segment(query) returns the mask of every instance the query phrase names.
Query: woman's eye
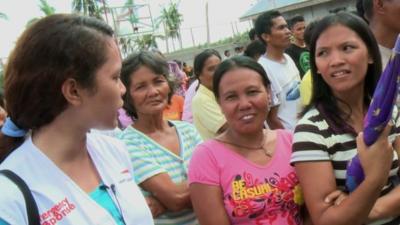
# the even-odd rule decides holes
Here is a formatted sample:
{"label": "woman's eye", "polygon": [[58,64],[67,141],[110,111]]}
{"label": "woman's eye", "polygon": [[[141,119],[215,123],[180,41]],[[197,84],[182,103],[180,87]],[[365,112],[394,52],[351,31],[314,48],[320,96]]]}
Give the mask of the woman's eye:
{"label": "woman's eye", "polygon": [[347,45],[343,47],[343,50],[346,51],[350,51],[354,49],[355,49],[355,47],[351,45]]}
{"label": "woman's eye", "polygon": [[208,71],[212,73],[216,70],[216,67],[214,66],[210,67],[209,66]]}
{"label": "woman's eye", "polygon": [[327,51],[323,50],[319,51],[318,51],[316,55],[318,56],[316,57],[321,57],[326,55],[327,53]]}
{"label": "woman's eye", "polygon": [[143,88],[145,86],[141,85],[140,86],[136,86],[135,89],[135,90],[139,90]]}
{"label": "woman's eye", "polygon": [[225,99],[228,100],[234,100],[236,96],[234,95],[228,95],[228,97],[227,95]]}
{"label": "woman's eye", "polygon": [[166,81],[163,79],[158,79],[155,81],[158,85],[160,83],[164,83]]}
{"label": "woman's eye", "polygon": [[259,93],[259,91],[257,90],[251,90],[247,93],[250,95],[255,95]]}

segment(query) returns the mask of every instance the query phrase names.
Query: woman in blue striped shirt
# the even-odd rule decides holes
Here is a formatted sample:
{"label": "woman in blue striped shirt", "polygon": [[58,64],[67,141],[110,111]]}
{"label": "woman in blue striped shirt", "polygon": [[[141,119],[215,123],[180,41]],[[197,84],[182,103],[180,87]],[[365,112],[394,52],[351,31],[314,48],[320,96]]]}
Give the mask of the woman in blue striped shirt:
{"label": "woman in blue striped shirt", "polygon": [[155,218],[155,224],[172,224],[176,225],[197,224],[196,219],[192,209],[187,182],[187,167],[194,149],[202,140],[193,125],[180,121],[168,121],[163,119],[163,111],[168,104],[172,94],[172,89],[168,81],[168,63],[158,55],[150,52],[140,52],[127,57],[124,61],[121,73],[121,78],[127,89],[124,99],[124,108],[129,116],[136,118],[135,123],[127,128],[121,133],[120,137],[126,144],[131,157],[135,173],[135,179],[145,195]]}

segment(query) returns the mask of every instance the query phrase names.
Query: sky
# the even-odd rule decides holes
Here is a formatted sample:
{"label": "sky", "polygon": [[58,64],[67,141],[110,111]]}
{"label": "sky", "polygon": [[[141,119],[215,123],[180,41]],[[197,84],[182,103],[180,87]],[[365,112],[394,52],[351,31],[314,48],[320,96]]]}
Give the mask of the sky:
{"label": "sky", "polygon": [[[179,10],[183,17],[183,21],[181,25],[181,32],[183,41],[183,47],[190,47],[194,44],[196,45],[207,42],[205,8],[208,1],[210,29],[210,38],[212,42],[231,36],[238,31],[240,32],[247,31],[251,26],[251,22],[239,22],[239,17],[243,15],[249,8],[257,2],[257,0],[180,0],[179,5]],[[8,20],[0,19],[0,29],[1,33],[0,46],[0,58],[6,58],[12,49],[17,38],[23,31],[28,21],[33,18],[44,16],[38,6],[40,0],[0,0],[0,12],[4,13],[8,16]],[[162,7],[167,5],[172,0],[135,0],[135,4],[147,4],[153,18],[159,17]],[[49,4],[55,8],[57,13],[67,13],[71,12],[71,0],[47,0]],[[124,0],[108,0],[108,4],[114,6],[123,6]],[[161,51],[165,52],[165,42],[159,40],[158,44]],[[177,41],[174,45],[178,46]]]}

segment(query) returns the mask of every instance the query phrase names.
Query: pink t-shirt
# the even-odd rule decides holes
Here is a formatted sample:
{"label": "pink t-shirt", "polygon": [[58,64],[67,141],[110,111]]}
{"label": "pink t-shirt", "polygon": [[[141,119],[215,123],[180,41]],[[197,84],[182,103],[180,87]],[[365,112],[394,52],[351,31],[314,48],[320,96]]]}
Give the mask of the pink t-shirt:
{"label": "pink t-shirt", "polygon": [[267,165],[261,166],[253,163],[216,140],[209,140],[202,144],[198,145],[192,156],[189,168],[189,183],[198,183],[219,186],[222,188],[224,205],[232,224],[241,224],[245,225],[256,224],[285,225],[298,225],[302,224],[302,219],[300,213],[300,209],[303,203],[302,195],[298,180],[293,167],[289,164],[291,155],[292,133],[286,130],[277,130],[276,148],[273,156]]}

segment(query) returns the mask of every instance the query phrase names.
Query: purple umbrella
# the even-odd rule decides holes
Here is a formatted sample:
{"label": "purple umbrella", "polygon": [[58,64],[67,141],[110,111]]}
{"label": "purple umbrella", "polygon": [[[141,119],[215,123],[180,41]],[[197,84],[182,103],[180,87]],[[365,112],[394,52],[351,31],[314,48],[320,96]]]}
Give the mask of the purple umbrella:
{"label": "purple umbrella", "polygon": [[[400,34],[396,41],[392,56],[385,68],[380,78],[375,91],[364,122],[364,142],[369,146],[375,142],[391,118],[393,109],[398,95],[400,76]],[[346,177],[346,189],[351,192],[355,190],[360,183],[364,180],[364,174],[358,155],[357,155],[351,160],[350,160],[347,166]]]}

